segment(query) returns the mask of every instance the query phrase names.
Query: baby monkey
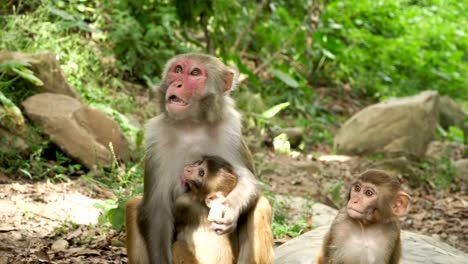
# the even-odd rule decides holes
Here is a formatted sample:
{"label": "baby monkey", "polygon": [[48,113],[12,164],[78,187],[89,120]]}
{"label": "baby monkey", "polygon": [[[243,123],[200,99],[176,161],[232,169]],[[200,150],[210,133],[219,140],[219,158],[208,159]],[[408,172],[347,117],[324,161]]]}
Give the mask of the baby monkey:
{"label": "baby monkey", "polygon": [[184,193],[177,198],[175,204],[174,215],[177,220],[175,224],[176,230],[176,241],[173,245],[173,264],[196,264],[200,263],[207,264],[215,263],[224,264],[231,264],[236,262],[238,247],[237,234],[236,230],[229,234],[218,235],[214,230],[210,229],[210,221],[218,216],[222,218],[225,198],[236,186],[238,178],[234,173],[233,168],[230,163],[217,156],[204,156],[201,160],[186,166],[185,165],[179,188]]}
{"label": "baby monkey", "polygon": [[356,263],[367,264],[394,264],[399,263],[401,255],[400,228],[399,217],[408,212],[410,196],[401,189],[401,184],[398,178],[379,170],[367,170],[351,185],[347,200],[347,206],[340,210],[324,239],[321,251],[317,260],[318,264]]}

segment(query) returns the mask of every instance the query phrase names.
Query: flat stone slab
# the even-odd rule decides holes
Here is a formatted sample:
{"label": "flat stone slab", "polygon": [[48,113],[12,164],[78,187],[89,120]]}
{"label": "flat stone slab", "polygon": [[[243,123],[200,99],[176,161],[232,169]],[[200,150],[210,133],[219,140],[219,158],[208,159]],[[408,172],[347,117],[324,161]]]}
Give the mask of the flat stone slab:
{"label": "flat stone slab", "polygon": [[[313,209],[313,214],[312,218],[314,222],[318,227],[308,232],[303,235],[291,240],[275,249],[275,264],[311,264],[316,262],[316,258],[320,250],[323,238],[328,230],[336,212],[336,210],[320,204],[314,204]],[[401,264],[413,264],[417,263],[432,264],[459,264],[468,263],[468,254],[454,248],[434,238],[408,231],[403,230],[401,233],[402,245],[402,255]]]}

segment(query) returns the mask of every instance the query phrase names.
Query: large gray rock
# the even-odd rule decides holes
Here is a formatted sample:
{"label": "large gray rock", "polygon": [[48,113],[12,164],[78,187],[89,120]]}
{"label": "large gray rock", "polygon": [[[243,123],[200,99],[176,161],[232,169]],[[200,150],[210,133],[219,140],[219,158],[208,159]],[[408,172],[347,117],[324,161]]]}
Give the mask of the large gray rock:
{"label": "large gray rock", "polygon": [[345,122],[336,135],[334,139],[334,146],[338,153],[345,154],[397,153],[401,153],[409,155],[421,156],[425,153],[428,143],[434,138],[438,119],[438,96],[437,92],[431,91],[425,91],[415,96],[395,99],[369,106],[359,112]]}
{"label": "large gray rock", "polygon": [[0,51],[0,64],[9,61],[13,61],[26,62],[31,64],[31,69],[38,78],[43,82],[43,86],[38,86],[37,89],[42,92],[46,92],[62,94],[81,100],[81,98],[77,91],[67,82],[64,74],[59,63],[56,59],[56,55],[51,52],[44,52],[33,54],[28,54],[19,52],[5,51]]}
{"label": "large gray rock", "polygon": [[462,129],[465,135],[468,135],[468,123],[465,124],[465,120],[468,118],[468,114],[464,112],[463,108],[458,104],[454,100],[447,96],[442,96],[439,101],[440,115],[440,124],[444,129],[448,129],[451,126],[456,126]]}
{"label": "large gray rock", "polygon": [[[320,250],[323,238],[328,230],[330,222],[332,222],[337,211],[330,208],[323,209],[325,205],[314,205],[314,214],[320,215],[320,221],[316,222],[313,215],[313,221],[318,227],[307,233],[301,236],[291,240],[275,249],[275,255],[274,264],[310,264],[315,263],[318,254]],[[428,264],[455,264],[468,263],[468,255],[448,245],[430,237],[407,231],[402,231],[401,235],[402,241],[402,258],[400,263],[405,264],[423,263]],[[326,220],[330,221],[325,225]]]}
{"label": "large gray rock", "polygon": [[27,116],[49,136],[51,141],[59,147],[66,153],[80,162],[88,168],[93,169],[96,165],[109,166],[112,160],[112,156],[108,146],[111,141],[117,158],[126,159],[129,157],[129,146],[125,137],[116,123],[111,118],[71,97],[65,95],[46,93],[42,93],[30,97],[22,103]]}

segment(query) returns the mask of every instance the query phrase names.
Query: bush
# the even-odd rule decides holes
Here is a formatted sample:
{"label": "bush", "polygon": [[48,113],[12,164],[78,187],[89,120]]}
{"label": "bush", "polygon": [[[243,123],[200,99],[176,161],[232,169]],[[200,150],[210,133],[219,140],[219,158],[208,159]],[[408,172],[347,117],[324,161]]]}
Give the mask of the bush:
{"label": "bush", "polygon": [[423,1],[393,0],[371,1],[373,0],[357,1],[349,0],[345,1],[333,1],[328,7],[322,18],[322,25],[319,32],[316,36],[318,46],[329,51],[336,56],[336,62],[327,74],[335,76],[340,83],[351,83],[354,87],[367,94],[378,97],[401,96],[412,94],[422,90],[432,89],[454,97],[468,98],[468,63],[466,59],[468,55],[468,32],[461,26],[468,23],[466,4],[458,0],[447,1],[429,0]]}

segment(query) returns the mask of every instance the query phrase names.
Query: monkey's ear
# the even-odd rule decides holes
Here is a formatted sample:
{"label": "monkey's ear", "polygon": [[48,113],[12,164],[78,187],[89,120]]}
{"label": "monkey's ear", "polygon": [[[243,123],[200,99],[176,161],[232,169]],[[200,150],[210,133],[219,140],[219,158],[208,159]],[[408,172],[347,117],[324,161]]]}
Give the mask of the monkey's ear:
{"label": "monkey's ear", "polygon": [[394,203],[392,207],[393,213],[397,216],[402,216],[408,213],[409,209],[410,196],[405,192],[401,191],[399,191],[396,196]]}
{"label": "monkey's ear", "polygon": [[236,70],[232,69],[228,69],[225,74],[225,81],[224,94],[228,94],[228,93],[236,88],[237,84],[237,80],[238,74]]}

